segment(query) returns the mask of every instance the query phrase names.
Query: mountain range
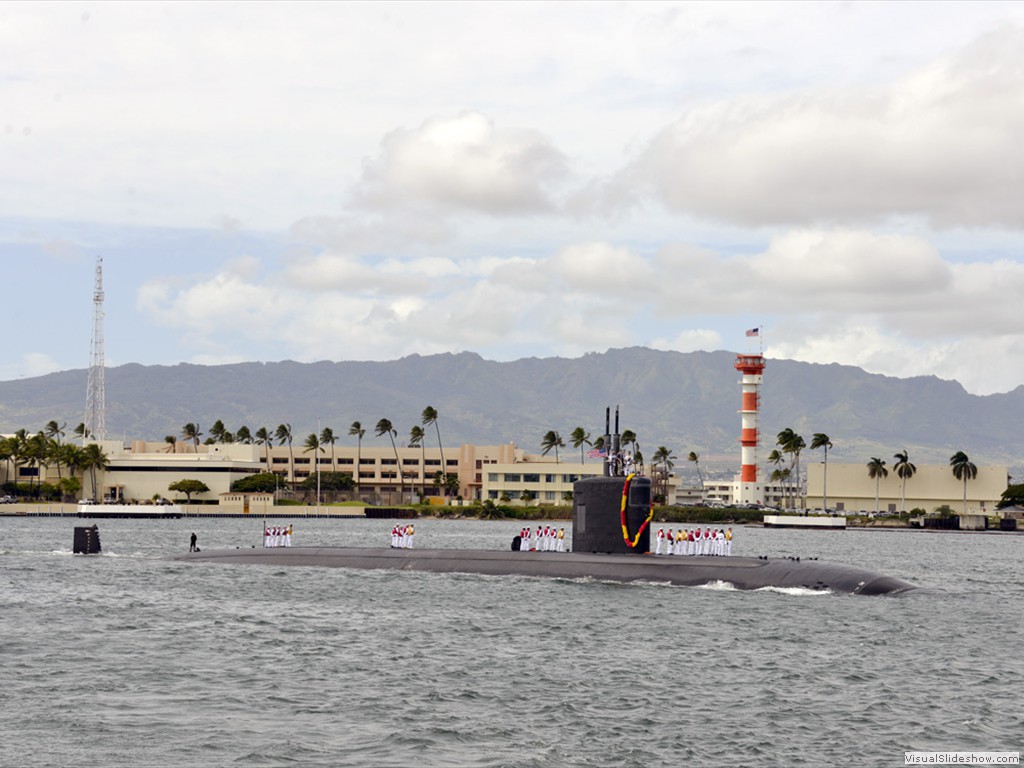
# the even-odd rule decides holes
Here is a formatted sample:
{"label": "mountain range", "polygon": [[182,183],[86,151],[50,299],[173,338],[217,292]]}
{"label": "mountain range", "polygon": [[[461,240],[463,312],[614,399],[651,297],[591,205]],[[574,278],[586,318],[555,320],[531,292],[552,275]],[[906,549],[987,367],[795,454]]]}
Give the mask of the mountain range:
{"label": "mountain range", "polygon": [[[561,456],[575,455],[567,440],[578,425],[596,437],[604,432],[605,407],[620,408],[620,428],[634,431],[645,455],[662,445],[670,448],[683,466],[690,451],[698,452],[706,466],[728,469],[739,466],[740,388],[734,353],[724,351],[682,353],[633,347],[569,358],[528,358],[507,362],[488,361],[474,353],[414,355],[387,362],[257,362],[210,366],[183,364],[168,366],[120,365],[105,370],[105,418],[108,436],[160,441],[168,434],[180,437],[183,424],[194,422],[205,432],[219,418],[231,432],[244,424],[252,430],[289,423],[297,444],[319,427],[330,427],[344,444],[351,423],[360,421],[370,442],[378,419],[388,418],[403,440],[428,404],[435,407],[444,445],[513,443],[538,454],[543,435],[556,429],[568,443]],[[1019,474],[1024,461],[1024,385],[1008,393],[979,396],[968,393],[959,383],[931,376],[896,378],[873,374],[851,366],[768,359],[761,394],[761,431],[764,454],[774,447],[776,433],[790,426],[810,444],[813,433],[826,432],[834,444],[829,460],[860,462],[906,449],[915,463],[946,462],[952,453],[963,449],[976,464],[1006,464]],[[68,423],[68,433],[83,420],[88,371],[80,369],[0,383],[0,431],[40,430],[50,419]]]}

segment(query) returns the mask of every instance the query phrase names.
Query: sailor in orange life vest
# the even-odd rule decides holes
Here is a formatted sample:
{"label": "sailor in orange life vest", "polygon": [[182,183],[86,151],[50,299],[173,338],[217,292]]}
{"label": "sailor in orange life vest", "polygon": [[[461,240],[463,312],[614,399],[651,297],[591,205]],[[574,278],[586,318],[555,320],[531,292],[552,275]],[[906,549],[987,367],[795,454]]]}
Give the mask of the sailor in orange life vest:
{"label": "sailor in orange life vest", "polygon": [[725,534],[725,542],[726,550],[725,552],[726,556],[731,556],[732,552],[732,530],[730,527]]}
{"label": "sailor in orange life vest", "polygon": [[686,540],[686,531],[682,529],[677,532],[674,548],[674,554],[680,556],[684,554],[683,548]]}
{"label": "sailor in orange life vest", "polygon": [[290,523],[285,530],[285,546],[290,547],[292,543],[291,538],[292,540],[292,535],[293,529]]}
{"label": "sailor in orange life vest", "polygon": [[414,542],[415,532],[414,527],[411,523],[407,528],[407,548],[414,548]]}
{"label": "sailor in orange life vest", "polygon": [[565,528],[560,528],[557,535],[557,546],[556,548],[558,552],[565,552]]}

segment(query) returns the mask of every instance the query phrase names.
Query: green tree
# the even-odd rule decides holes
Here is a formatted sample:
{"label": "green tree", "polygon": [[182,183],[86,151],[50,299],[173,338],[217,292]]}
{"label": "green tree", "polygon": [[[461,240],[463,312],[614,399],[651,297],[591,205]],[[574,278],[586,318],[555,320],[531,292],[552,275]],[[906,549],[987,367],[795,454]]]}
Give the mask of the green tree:
{"label": "green tree", "polygon": [[547,455],[553,448],[555,451],[557,464],[559,460],[558,448],[565,445],[563,440],[556,430],[549,430],[544,436],[541,442],[542,451],[542,455]]}
{"label": "green tree", "polygon": [[624,446],[633,445],[632,451],[635,455],[637,451],[636,440],[637,442],[637,436],[635,432],[627,429],[622,432],[620,437],[621,445]]}
{"label": "green tree", "polygon": [[591,445],[590,434],[585,431],[583,427],[579,426],[572,431],[570,438],[571,445],[580,450],[581,464],[585,463],[584,446]]}
{"label": "green tree", "polygon": [[[421,425],[425,427],[434,426],[438,442],[441,461],[442,470],[447,475],[448,469],[443,450],[443,447],[439,430],[438,420],[439,416],[438,412],[433,406],[429,405],[423,411],[421,415]],[[447,496],[447,484],[443,490]]]}
{"label": "green tree", "polygon": [[528,504],[534,500],[534,494],[529,490],[523,490],[520,495],[520,501]]}
{"label": "green tree", "polygon": [[796,487],[794,491],[794,509],[796,505],[796,499],[800,498],[803,507],[802,477],[800,470],[800,453],[806,446],[804,439],[788,427],[778,433],[777,438],[777,444],[781,449],[783,453],[791,454],[792,458],[791,462],[792,476],[795,476]]}
{"label": "green tree", "polygon": [[235,441],[241,444],[249,445],[253,443],[253,437],[248,426],[242,425],[235,434]]}
{"label": "green tree", "polygon": [[361,445],[361,441],[365,434],[366,430],[361,425],[360,421],[354,421],[349,428],[349,436],[357,436],[357,454],[356,465],[354,473],[357,489],[360,484]]}
{"label": "green tree", "polygon": [[211,427],[210,430],[210,436],[216,443],[225,443],[225,435],[227,431],[222,420],[217,419]]}
{"label": "green tree", "polygon": [[319,453],[325,452],[320,442],[319,436],[315,432],[310,434],[305,438],[303,451],[307,453],[312,452],[313,456],[314,472],[306,477],[312,477],[315,485],[319,471]]}
{"label": "green tree", "polygon": [[181,436],[183,439],[192,441],[194,444],[195,452],[198,452],[198,447],[200,443],[200,438],[203,434],[196,423],[189,422],[183,426]]}
{"label": "green tree", "polygon": [[876,514],[880,512],[879,505],[879,494],[880,480],[888,476],[888,469],[886,469],[886,462],[880,458],[874,457],[867,463],[869,478],[876,480]]}
{"label": "green tree", "polygon": [[52,459],[58,470],[58,481],[62,478],[61,467],[62,467],[60,449],[62,445],[62,439],[65,435],[66,422],[61,424],[55,420],[51,420],[46,425],[43,431],[46,438],[54,443],[54,447],[51,452]]}
{"label": "green tree", "polygon": [[290,486],[294,487],[295,482],[294,467],[294,457],[292,445],[293,439],[291,425],[287,423],[283,423],[278,425],[275,431],[275,436],[279,445],[287,444],[289,452],[289,467],[288,474]]}
{"label": "green tree", "polygon": [[321,429],[320,438],[320,445],[329,445],[331,453],[331,466],[333,472],[336,468],[335,451],[335,444],[338,439],[330,427],[325,427]]}
{"label": "green tree", "polygon": [[670,449],[665,446],[659,446],[652,456],[652,468],[656,468],[660,466],[664,466],[664,472],[659,474],[659,480],[660,492],[663,498],[666,498],[668,493],[668,478],[677,457],[673,455]]}
{"label": "green tree", "polygon": [[909,461],[908,453],[905,448],[902,452],[898,452],[893,456],[896,460],[893,466],[894,471],[901,480],[901,494],[900,509],[901,513],[905,511],[906,504],[905,499],[905,490],[907,480],[913,477],[916,472],[916,466]]}
{"label": "green tree", "polygon": [[700,459],[699,454],[694,451],[690,451],[688,455],[687,459],[694,464],[697,471],[702,493],[704,489],[704,483],[699,463]]}
{"label": "green tree", "polygon": [[265,446],[266,452],[266,467],[268,472],[272,472],[271,458],[270,449],[273,442],[273,438],[267,427],[264,426],[257,429],[254,439],[255,444]]}
{"label": "green tree", "polygon": [[194,493],[205,493],[210,490],[208,486],[200,480],[194,479],[184,479],[169,483],[168,490],[174,492],[186,493],[187,503],[191,504],[191,495]]}
{"label": "green tree", "polygon": [[963,514],[967,515],[967,482],[976,478],[978,473],[977,467],[972,463],[967,455],[962,451],[957,451],[950,459],[950,465],[955,478],[962,481],[964,489],[963,496]]}
{"label": "green tree", "polygon": [[383,417],[376,423],[375,434],[378,438],[387,434],[392,445],[398,469],[397,473],[400,483],[400,503],[404,503],[404,481],[403,474],[400,467],[400,460],[394,438],[397,436],[397,430],[394,429],[391,421]]}
{"label": "green tree", "polygon": [[1008,486],[1006,490],[1001,494],[1001,498],[996,507],[1000,509],[1012,506],[1024,506],[1024,484],[1013,484]]}
{"label": "green tree", "polygon": [[92,494],[90,498],[95,502],[97,497],[97,470],[105,469],[109,464],[109,459],[98,443],[90,442],[82,449],[80,466],[89,472],[91,481],[91,490]]}
{"label": "green tree", "polygon": [[242,493],[244,492],[255,493],[272,493],[276,491],[278,486],[278,476],[270,471],[251,475],[249,475],[233,482],[230,487],[230,491]]}
{"label": "green tree", "polygon": [[421,478],[421,498],[426,496],[425,446],[424,443],[425,436],[425,432],[420,425],[414,425],[410,430],[409,443],[409,447],[421,447],[421,467],[422,471]]}
{"label": "green tree", "polygon": [[164,437],[164,441],[168,446],[165,450],[165,452],[172,453],[176,452],[177,437],[174,435],[168,435]]}
{"label": "green tree", "polygon": [[833,445],[828,435],[823,433],[814,433],[810,446],[811,450],[815,450],[819,448],[824,448],[823,492],[823,506],[825,511],[828,512],[827,485],[827,470],[828,452],[833,446]]}
{"label": "green tree", "polygon": [[81,423],[74,428],[73,432],[74,436],[83,442],[91,436],[90,432],[86,427],[84,423]]}

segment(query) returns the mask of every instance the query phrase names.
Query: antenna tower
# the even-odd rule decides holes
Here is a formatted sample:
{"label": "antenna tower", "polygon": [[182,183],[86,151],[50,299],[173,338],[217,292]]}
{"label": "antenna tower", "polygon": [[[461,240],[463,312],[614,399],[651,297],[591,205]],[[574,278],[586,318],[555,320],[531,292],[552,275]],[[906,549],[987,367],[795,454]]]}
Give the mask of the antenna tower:
{"label": "antenna tower", "polygon": [[104,312],[103,307],[104,295],[102,275],[102,257],[97,255],[95,271],[95,284],[93,298],[94,309],[86,403],[86,411],[84,423],[86,431],[83,436],[83,441],[88,437],[101,441],[106,438],[105,421],[104,349],[103,324]]}

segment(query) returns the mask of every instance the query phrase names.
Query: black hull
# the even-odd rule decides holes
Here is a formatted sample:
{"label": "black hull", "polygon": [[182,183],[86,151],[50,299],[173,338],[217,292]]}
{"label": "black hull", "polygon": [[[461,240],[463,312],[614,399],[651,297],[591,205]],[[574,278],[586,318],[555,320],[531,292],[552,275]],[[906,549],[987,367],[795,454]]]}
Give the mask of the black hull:
{"label": "black hull", "polygon": [[493,575],[516,575],[570,579],[585,578],[621,582],[650,582],[689,586],[726,582],[741,590],[751,590],[769,587],[798,588],[864,595],[896,594],[916,588],[912,584],[864,569],[826,562],[736,557],[704,557],[535,552],[509,552],[470,550],[450,550],[291,547],[205,551],[173,557],[180,562],[331,567]]}

